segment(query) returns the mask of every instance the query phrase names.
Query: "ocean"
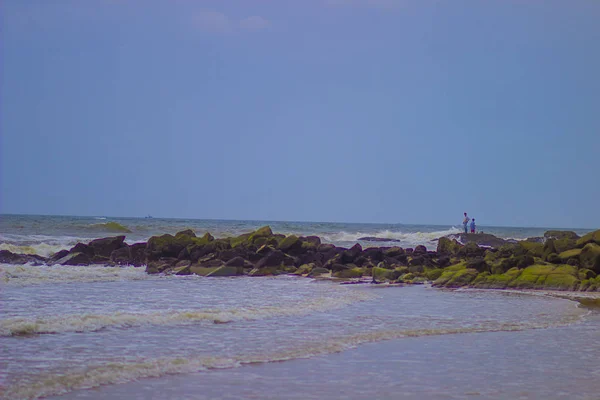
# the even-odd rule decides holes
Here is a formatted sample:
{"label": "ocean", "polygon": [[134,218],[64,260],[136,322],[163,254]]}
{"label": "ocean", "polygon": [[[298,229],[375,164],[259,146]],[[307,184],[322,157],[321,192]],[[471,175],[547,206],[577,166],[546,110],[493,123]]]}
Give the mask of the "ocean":
{"label": "ocean", "polygon": [[[600,399],[600,312],[570,300],[537,293],[476,290],[440,290],[429,286],[343,285],[336,282],[288,276],[218,278],[147,275],[143,268],[95,266],[90,267],[14,265],[0,264],[0,398],[13,399],[53,398],[60,399],[339,399]],[[433,249],[439,236],[459,232],[458,227],[375,224],[308,223],[256,221],[218,221],[171,219],[2,215],[0,219],[0,249],[47,255],[85,240],[117,234],[125,227],[128,243],[142,241],[151,236],[191,228],[199,234],[209,230],[215,237],[236,235],[269,224],[274,232],[321,236],[325,241],[347,247],[366,236],[399,240],[386,244],[412,247],[421,244]],[[482,228],[485,232],[516,239],[542,235],[546,228]],[[364,242],[360,244],[383,246],[386,242]]]}

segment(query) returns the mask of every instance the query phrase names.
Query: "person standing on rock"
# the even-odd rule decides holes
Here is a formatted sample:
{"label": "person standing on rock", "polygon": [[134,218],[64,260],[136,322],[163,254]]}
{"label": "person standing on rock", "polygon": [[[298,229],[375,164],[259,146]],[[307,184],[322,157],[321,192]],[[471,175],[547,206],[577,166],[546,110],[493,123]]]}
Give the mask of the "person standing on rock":
{"label": "person standing on rock", "polygon": [[463,222],[464,232],[465,234],[468,233],[468,229],[467,231],[469,221],[470,219],[467,215],[466,211],[464,214],[464,218]]}
{"label": "person standing on rock", "polygon": [[470,227],[472,235],[474,233],[475,233],[476,228],[475,219],[474,217],[471,221]]}

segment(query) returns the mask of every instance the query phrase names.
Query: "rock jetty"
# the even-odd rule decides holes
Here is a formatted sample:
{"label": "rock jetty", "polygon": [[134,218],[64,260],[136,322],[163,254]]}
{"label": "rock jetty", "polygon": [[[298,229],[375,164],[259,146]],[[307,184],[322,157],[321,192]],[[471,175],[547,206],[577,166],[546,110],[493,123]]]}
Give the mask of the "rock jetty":
{"label": "rock jetty", "polygon": [[600,229],[580,237],[573,232],[561,231],[547,231],[544,237],[518,241],[507,241],[491,235],[479,234],[463,234],[439,238],[436,251],[429,251],[423,245],[412,248],[390,247],[374,247],[364,248],[359,244],[346,248],[324,243],[316,236],[303,236],[274,234],[269,226],[265,226],[255,231],[235,237],[215,238],[209,233],[198,236],[191,230],[151,237],[146,243],[126,244],[124,236],[109,237],[77,244],[69,250],[63,250],[47,258],[0,251],[0,263],[21,264],[29,263],[52,265],[88,265],[92,264],[145,266],[147,274],[200,275],[210,277],[241,276],[262,276],[286,274],[313,277],[328,277],[346,280],[365,279],[376,283],[385,282],[414,284],[432,282],[433,286],[453,288],[462,287],[594,291],[600,291]]}

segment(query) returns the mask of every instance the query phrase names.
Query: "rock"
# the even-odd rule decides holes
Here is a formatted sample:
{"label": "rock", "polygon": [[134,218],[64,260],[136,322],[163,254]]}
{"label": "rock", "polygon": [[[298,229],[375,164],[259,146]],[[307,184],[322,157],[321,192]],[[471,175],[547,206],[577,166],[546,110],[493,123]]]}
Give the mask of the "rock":
{"label": "rock", "polygon": [[437,252],[438,254],[449,255],[456,255],[462,246],[456,239],[450,239],[447,237],[442,237],[438,239]]}
{"label": "rock", "polygon": [[[68,255],[69,254],[69,250],[60,250],[60,251],[53,254],[51,256],[47,261],[48,265],[52,265],[54,264],[60,259]],[[0,262],[5,262],[1,260],[1,258],[0,257]]]}
{"label": "rock", "polygon": [[576,248],[576,240],[568,238],[563,238],[559,239],[553,239],[555,249],[557,253],[557,254]]}
{"label": "rock", "polygon": [[125,236],[118,236],[114,237],[110,237],[92,240],[88,245],[94,250],[94,254],[101,257],[110,258],[111,253],[116,250],[124,246],[124,242]]}
{"label": "rock", "polygon": [[470,242],[465,245],[459,249],[458,254],[458,255],[471,258],[474,257],[484,257],[486,249],[484,248],[479,247],[475,242]]}
{"label": "rock", "polygon": [[151,274],[156,274],[164,272],[174,267],[179,260],[175,258],[162,258],[157,260],[151,261],[147,264],[146,269],[146,273]]}
{"label": "rock", "polygon": [[368,237],[362,237],[357,239],[360,241],[379,242],[400,242],[400,240],[396,239],[387,238],[383,238],[367,236]]}
{"label": "rock", "polygon": [[518,244],[521,248],[532,256],[542,258],[544,254],[544,244],[540,242],[532,242],[527,240],[525,241],[519,241]]}
{"label": "rock", "polygon": [[391,248],[387,248],[384,250],[380,250],[379,252],[387,257],[396,258],[396,257],[405,255],[404,249],[400,247],[389,247]]}
{"label": "rock", "polygon": [[313,263],[307,263],[309,264],[304,264],[299,267],[294,273],[294,275],[304,275],[309,273],[317,266]]}
{"label": "rock", "polygon": [[353,278],[360,278],[362,277],[364,272],[362,268],[355,267],[349,269],[341,270],[332,274],[333,277],[340,278],[348,279]]}
{"label": "rock", "polygon": [[598,245],[600,245],[600,230],[596,230],[585,235],[579,239],[577,240],[576,245],[577,247],[582,248],[589,243],[594,243]]}
{"label": "rock", "polygon": [[546,261],[553,264],[561,264],[561,260],[557,254],[555,253],[551,253],[547,256]]}
{"label": "rock", "polygon": [[329,274],[330,272],[330,271],[324,268],[320,268],[319,267],[312,269],[310,273],[306,276],[311,277],[317,277],[325,274]]}
{"label": "rock", "polygon": [[579,259],[581,267],[587,269],[591,270],[598,274],[600,271],[600,245],[590,242],[585,245],[582,250],[579,256]]}
{"label": "rock", "polygon": [[187,246],[193,243],[193,238],[186,235],[182,235],[178,237],[175,237],[169,234],[158,236],[153,236],[148,240],[146,248],[146,254],[149,260],[155,260],[164,257],[173,257],[177,258],[182,250]]}
{"label": "rock", "polygon": [[82,243],[77,243],[76,245],[72,247],[69,251],[69,253],[82,253],[87,255],[91,258],[95,256],[95,249],[90,246],[86,244]]}
{"label": "rock", "polygon": [[295,235],[289,235],[280,241],[278,245],[278,249],[284,252],[288,252],[299,249],[302,247],[302,243],[301,243],[299,238]]}
{"label": "rock", "polygon": [[191,262],[188,260],[182,260],[176,264],[172,271],[173,274],[178,275],[189,275],[191,274],[191,270],[190,265],[191,267]]}
{"label": "rock", "polygon": [[544,233],[544,238],[547,239],[570,239],[575,240],[579,239],[579,235],[572,231],[571,231],[549,230]]}
{"label": "rock", "polygon": [[195,232],[191,229],[187,229],[176,233],[175,237],[177,237],[186,236],[191,238],[195,238],[196,236]]}
{"label": "rock", "polygon": [[209,277],[225,277],[241,275],[243,274],[243,268],[240,267],[222,266],[207,274],[206,276]]}
{"label": "rock", "polygon": [[474,269],[480,272],[490,271],[490,268],[483,257],[477,257],[475,258],[467,261],[466,266],[468,268]]}
{"label": "rock", "polygon": [[262,268],[255,268],[250,271],[248,275],[254,277],[269,276],[278,274],[277,273],[277,268],[275,267],[266,267]]}
{"label": "rock", "polygon": [[[40,265],[48,261],[50,261],[41,256],[35,255],[23,254],[19,254],[13,253],[7,250],[0,250],[0,263],[11,264],[23,265],[29,263],[35,265]],[[68,254],[68,251],[64,250],[58,253],[65,252],[63,256]]]}
{"label": "rock", "polygon": [[468,234],[462,233],[458,234],[454,234],[446,236],[447,238],[452,239],[457,239],[461,243],[466,244],[470,243],[474,243],[480,246],[490,247],[494,248],[498,248],[507,243],[509,243],[509,241],[495,236],[490,234],[474,233],[475,234],[466,233]]}
{"label": "rock", "polygon": [[427,253],[427,249],[426,247],[422,245],[417,245],[413,251],[414,254],[423,254]]}
{"label": "rock", "polygon": [[110,261],[118,265],[129,265],[132,263],[131,250],[129,246],[126,246],[119,249],[114,250],[111,254],[110,257]]}
{"label": "rock", "polygon": [[579,255],[581,254],[582,250],[583,249],[577,248],[576,249],[568,250],[563,252],[558,255],[562,263],[567,263],[568,265],[568,261],[572,259],[576,259],[579,264]]}
{"label": "rock", "polygon": [[69,253],[68,255],[56,261],[56,263],[61,265],[80,266],[85,266],[90,265],[91,261],[89,255],[82,253]]}
{"label": "rock", "polygon": [[469,285],[478,275],[478,271],[474,269],[468,268],[463,268],[454,270],[450,269],[446,269],[442,274],[433,284],[433,286],[452,287],[461,287]]}
{"label": "rock", "polygon": [[225,263],[225,266],[230,267],[247,267],[248,263],[246,260],[241,257],[238,256],[231,259]]}
{"label": "rock", "polygon": [[381,267],[379,265],[376,267],[372,268],[372,272],[371,272],[373,279],[373,281],[377,282],[388,281],[396,279],[394,272],[394,270],[392,270]]}
{"label": "rock", "polygon": [[357,244],[354,245],[349,249],[340,253],[340,259],[341,263],[347,264],[348,263],[353,263],[356,258],[361,254],[363,250],[361,245],[357,243]]}
{"label": "rock", "polygon": [[205,276],[219,268],[220,268],[220,264],[219,266],[210,266],[206,264],[192,264],[189,269],[190,269],[190,273],[193,274],[201,276]]}
{"label": "rock", "polygon": [[275,250],[263,258],[259,260],[256,264],[256,268],[260,269],[266,267],[279,267],[285,265],[295,265],[295,260],[291,257],[279,250]]}
{"label": "rock", "polygon": [[336,246],[332,244],[322,244],[318,247],[317,251],[323,253],[328,253],[332,251],[332,250],[336,250]]}

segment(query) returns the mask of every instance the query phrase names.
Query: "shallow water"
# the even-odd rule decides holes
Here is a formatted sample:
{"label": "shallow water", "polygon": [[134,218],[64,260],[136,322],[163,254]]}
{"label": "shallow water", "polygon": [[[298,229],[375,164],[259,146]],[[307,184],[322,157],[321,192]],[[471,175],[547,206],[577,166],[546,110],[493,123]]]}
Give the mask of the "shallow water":
{"label": "shallow water", "polygon": [[[235,398],[279,398],[290,394],[266,382],[268,375],[278,376],[307,398],[337,397],[339,385],[353,387],[365,373],[385,372],[361,384],[362,389],[348,392],[347,398],[386,397],[380,388],[397,384],[396,371],[412,374],[417,386],[427,383],[447,351],[456,352],[453,360],[467,375],[450,369],[435,372],[435,382],[459,382],[494,360],[508,369],[522,367],[518,361],[504,356],[511,341],[514,346],[530,343],[528,361],[546,364],[551,354],[536,345],[540,339],[562,349],[565,341],[583,354],[561,361],[561,367],[573,372],[586,356],[598,359],[598,324],[588,311],[570,300],[490,291],[444,291],[421,286],[409,287],[387,287],[383,285],[342,285],[332,282],[290,277],[239,278],[169,277],[146,276],[141,269],[92,267],[56,268],[3,266],[5,277],[1,283],[3,308],[0,312],[0,345],[6,367],[0,372],[6,398],[30,398],[67,393],[71,396],[134,397],[148,388],[160,398],[209,398],[229,396]],[[462,346],[482,340],[489,345],[488,356],[479,360],[467,350],[457,353],[454,345]],[[328,376],[329,368],[337,371],[330,378],[321,378],[317,386],[309,384],[315,377],[304,369]],[[596,387],[581,374],[583,394]],[[190,387],[180,384],[191,373],[200,374]],[[373,348],[381,362],[369,358],[368,348]],[[463,384],[448,392],[460,395]],[[551,386],[556,378],[550,374],[546,384]],[[302,389],[301,382],[315,389]],[[61,273],[65,282],[56,282]],[[406,361],[393,362],[406,356]]]}

